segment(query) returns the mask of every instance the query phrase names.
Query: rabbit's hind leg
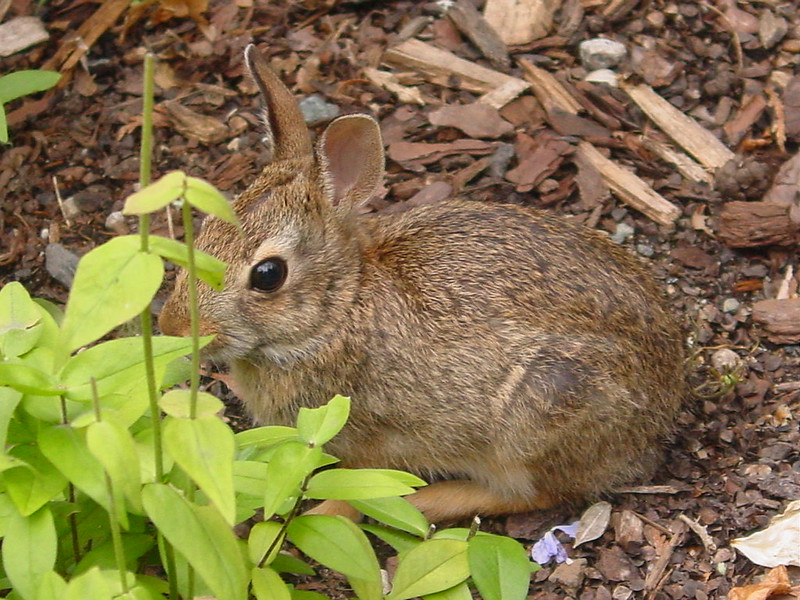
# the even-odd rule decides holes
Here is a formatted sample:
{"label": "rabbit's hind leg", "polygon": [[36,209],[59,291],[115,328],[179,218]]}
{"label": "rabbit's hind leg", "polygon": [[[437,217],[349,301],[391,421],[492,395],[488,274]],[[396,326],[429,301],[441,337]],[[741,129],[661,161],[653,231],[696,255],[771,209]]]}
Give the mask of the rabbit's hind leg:
{"label": "rabbit's hind leg", "polygon": [[421,511],[431,523],[454,521],[472,517],[516,513],[550,508],[558,502],[545,493],[538,492],[529,497],[506,497],[477,482],[468,480],[449,480],[434,483],[408,496],[407,499]]}

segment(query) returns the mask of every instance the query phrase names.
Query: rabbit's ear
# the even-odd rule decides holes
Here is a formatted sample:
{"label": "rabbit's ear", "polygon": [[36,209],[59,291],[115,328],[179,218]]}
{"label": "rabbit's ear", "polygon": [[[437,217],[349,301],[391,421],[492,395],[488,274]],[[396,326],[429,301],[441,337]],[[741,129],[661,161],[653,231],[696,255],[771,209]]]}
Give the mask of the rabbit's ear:
{"label": "rabbit's ear", "polygon": [[273,160],[279,160],[304,156],[312,153],[312,145],[305,121],[295,98],[273,70],[269,66],[263,55],[251,43],[245,50],[245,61],[251,75],[261,91],[264,101],[265,121],[272,144]]}
{"label": "rabbit's ear", "polygon": [[383,145],[378,124],[371,116],[360,114],[354,114],[341,117],[333,121],[327,128],[319,141],[317,151],[319,160],[331,183],[334,204],[345,202],[353,206],[367,202],[377,190],[383,179],[384,161]]}

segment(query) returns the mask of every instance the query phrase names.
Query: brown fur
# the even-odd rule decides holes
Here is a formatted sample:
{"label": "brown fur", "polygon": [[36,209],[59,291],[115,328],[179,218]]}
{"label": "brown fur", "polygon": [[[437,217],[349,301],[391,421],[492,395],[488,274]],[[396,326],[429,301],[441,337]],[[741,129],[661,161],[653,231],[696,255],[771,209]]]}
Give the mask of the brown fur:
{"label": "brown fur", "polygon": [[[684,390],[683,351],[680,331],[659,290],[639,261],[599,233],[537,210],[517,206],[452,200],[391,215],[358,215],[358,208],[381,182],[383,154],[376,123],[367,116],[349,116],[333,122],[313,154],[310,142],[298,141],[299,108],[252,46],[246,58],[265,96],[273,140],[292,140],[275,151],[276,159],[233,205],[244,226],[244,236],[214,217],[206,220],[197,246],[230,264],[225,291],[219,293],[200,285],[201,332],[218,334],[208,353],[229,363],[240,393],[256,420],[265,424],[292,424],[300,407],[320,406],[337,393],[353,397],[350,422],[327,447],[349,467],[401,468],[438,481],[409,497],[432,521],[533,509],[595,496],[648,471],[657,456],[656,441],[669,430]],[[288,281],[277,292],[266,293],[248,289],[250,267],[270,256],[281,256],[289,265]],[[164,333],[188,333],[186,278],[182,273],[159,319]],[[319,511],[343,512],[334,502]]]}

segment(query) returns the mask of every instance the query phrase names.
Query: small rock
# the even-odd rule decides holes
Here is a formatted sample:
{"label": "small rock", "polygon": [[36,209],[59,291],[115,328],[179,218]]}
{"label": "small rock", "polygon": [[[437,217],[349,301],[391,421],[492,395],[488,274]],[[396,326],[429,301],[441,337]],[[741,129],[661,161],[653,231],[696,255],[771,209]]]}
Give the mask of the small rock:
{"label": "small rock", "polygon": [[633,227],[623,222],[617,224],[615,232],[610,236],[612,241],[621,244],[633,235],[635,231]]}
{"label": "small rock", "polygon": [[636,245],[636,252],[642,256],[649,258],[651,257],[656,253],[653,247],[647,244],[640,244],[642,243]]}
{"label": "small rock", "polygon": [[74,197],[70,197],[65,200],[61,203],[61,209],[62,213],[67,220],[72,219],[78,216],[81,212],[81,211]]}
{"label": "small rock", "polygon": [[587,564],[587,560],[582,558],[578,558],[569,563],[565,563],[559,564],[548,578],[549,581],[556,583],[560,585],[567,590],[577,590],[581,585],[584,579]]}
{"label": "small rock", "polygon": [[628,600],[633,596],[633,591],[629,588],[623,585],[618,585],[613,589],[612,596],[613,600]]}
{"label": "small rock", "polygon": [[741,367],[741,360],[737,354],[732,350],[728,348],[722,348],[715,351],[711,357],[711,365],[716,371],[722,374],[732,373]]}
{"label": "small rock", "polygon": [[339,107],[330,103],[326,102],[318,95],[312,95],[300,100],[299,105],[304,117],[305,121],[308,125],[312,125],[327,121],[332,119],[339,115],[340,111]]}
{"label": "small rock", "polygon": [[51,276],[65,286],[69,288],[72,283],[79,259],[79,257],[60,244],[52,243],[47,245],[45,252],[45,268]]}
{"label": "small rock", "polygon": [[788,31],[788,25],[786,20],[781,17],[776,17],[773,12],[769,10],[765,10],[761,15],[758,33],[762,45],[765,49],[769,49],[776,45],[779,41],[785,37]]}
{"label": "small rock", "polygon": [[0,56],[9,56],[32,46],[48,40],[49,35],[40,18],[33,16],[21,16],[15,17],[0,25]]}
{"label": "small rock", "polygon": [[740,302],[734,298],[726,298],[723,302],[722,307],[722,311],[728,313],[732,314],[737,312],[740,306]]}
{"label": "small rock", "polygon": [[584,67],[588,70],[592,71],[600,69],[607,69],[620,63],[625,57],[627,53],[626,47],[622,44],[613,40],[602,38],[594,38],[580,43],[579,48],[580,56]]}
{"label": "small rock", "polygon": [[604,84],[614,87],[618,87],[618,74],[612,70],[604,68],[591,71],[584,78],[584,80],[591,83]]}
{"label": "small rock", "polygon": [[108,215],[105,224],[106,228],[120,235],[126,235],[131,232],[123,214],[119,211],[114,211]]}

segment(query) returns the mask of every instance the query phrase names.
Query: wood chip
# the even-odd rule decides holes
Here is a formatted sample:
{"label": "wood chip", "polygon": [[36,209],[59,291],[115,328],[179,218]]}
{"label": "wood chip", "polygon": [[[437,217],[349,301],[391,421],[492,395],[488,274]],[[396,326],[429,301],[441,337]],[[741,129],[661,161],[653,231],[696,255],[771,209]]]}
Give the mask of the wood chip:
{"label": "wood chip", "polygon": [[[55,54],[43,65],[43,69],[59,69],[63,72],[71,70],[85,54],[89,52],[99,37],[115,24],[125,11],[130,8],[130,0],[105,0],[98,9],[78,27],[77,31],[70,31],[63,37]],[[59,84],[60,88],[68,83],[68,77],[63,77]]]}
{"label": "wood chip", "polygon": [[737,112],[735,116],[723,126],[728,142],[733,145],[738,144],[750,130],[757,120],[760,118],[767,106],[767,101],[763,94],[756,94],[749,98]]}
{"label": "wood chip", "polygon": [[425,105],[419,89],[402,85],[398,81],[396,76],[392,73],[369,67],[363,69],[365,77],[375,85],[383,88],[396,96],[400,102],[413,103],[421,105]]}
{"label": "wood chip", "polygon": [[754,321],[763,325],[767,339],[776,344],[795,344],[800,343],[800,298],[791,298],[787,299],[769,299],[760,301],[753,304],[752,317]]}
{"label": "wood chip", "polygon": [[644,147],[655,154],[664,161],[674,166],[682,176],[692,181],[709,185],[713,185],[713,176],[705,169],[688,155],[675,149],[669,145],[661,141],[656,139],[651,135],[644,135],[639,138]]}
{"label": "wood chip", "polygon": [[416,39],[410,39],[384,52],[383,60],[385,64],[406,70],[412,69],[433,83],[448,87],[453,87],[483,94],[491,92],[506,85],[506,90],[511,89],[517,90],[515,97],[523,90],[531,87],[527,82],[460,58],[452,53],[432,46]]}
{"label": "wood chip", "polygon": [[497,143],[486,142],[479,140],[469,140],[465,139],[447,143],[431,143],[397,142],[389,145],[387,153],[388,157],[413,170],[419,170],[422,165],[433,163],[448,155],[465,153],[483,155],[491,153],[495,148]]}
{"label": "wood chip", "polygon": [[42,22],[38,17],[32,16],[23,16],[10,19],[8,22],[0,24],[0,56],[10,56],[25,49],[45,41],[49,40],[49,35]]}
{"label": "wood chip", "polygon": [[230,130],[219,119],[201,114],[191,110],[174,101],[163,102],[159,107],[167,111],[176,129],[187,138],[194,138],[206,144],[215,144],[230,138]]}
{"label": "wood chip", "polygon": [[510,68],[510,60],[507,47],[497,32],[483,17],[469,0],[457,0],[446,13],[449,18],[475,45],[491,62],[503,68]]}
{"label": "wood chip", "polygon": [[649,86],[641,84],[639,85],[623,85],[622,87],[647,116],[680,146],[706,167],[710,169],[717,169],[736,156],[711,133],[660,96]]}
{"label": "wood chip", "polygon": [[500,117],[498,110],[482,103],[477,102],[472,104],[444,106],[433,111],[429,115],[429,120],[433,125],[447,127],[454,127],[474,138],[499,138],[513,131],[513,125]]}
{"label": "wood chip", "polygon": [[768,202],[756,202],[732,201],[724,204],[720,213],[718,233],[719,239],[728,246],[736,248],[744,248],[771,245],[791,246],[800,243],[800,223],[793,222],[791,218],[791,206]]}
{"label": "wood chip", "polygon": [[503,41],[509,45],[521,45],[546,36],[553,24],[553,16],[560,6],[562,0],[487,0],[484,9],[484,16],[486,20],[498,33]]}
{"label": "wood chip", "polygon": [[633,173],[621,167],[611,160],[602,155],[595,147],[587,142],[581,142],[578,147],[578,152],[601,173],[614,194],[618,196],[622,201],[644,214],[656,222],[663,225],[672,225],[681,213],[681,209],[668,201],[655,191],[644,181]]}
{"label": "wood chip", "polygon": [[577,115],[581,108],[580,104],[551,73],[536,66],[527,59],[521,59],[519,63],[525,72],[525,77],[530,83],[536,96],[548,112],[556,108],[564,112]]}

